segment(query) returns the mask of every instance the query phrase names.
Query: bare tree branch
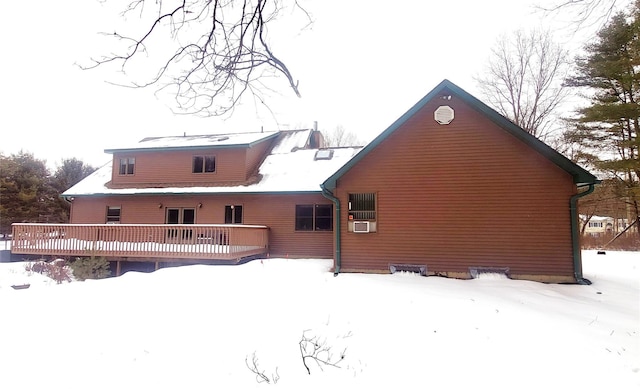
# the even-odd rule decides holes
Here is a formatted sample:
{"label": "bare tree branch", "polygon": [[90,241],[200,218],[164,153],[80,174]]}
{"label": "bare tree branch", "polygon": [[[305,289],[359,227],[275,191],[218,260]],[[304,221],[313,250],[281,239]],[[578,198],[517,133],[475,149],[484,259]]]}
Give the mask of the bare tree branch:
{"label": "bare tree branch", "polygon": [[550,32],[535,30],[528,33],[517,31],[510,36],[502,36],[493,49],[484,74],[475,78],[486,101],[502,114],[531,134],[543,140],[553,131],[555,111],[568,95],[568,89],[562,87],[562,82],[568,69],[569,62],[568,53],[553,41]]}
{"label": "bare tree branch", "polygon": [[303,331],[303,333],[299,345],[301,356],[303,364],[309,375],[311,374],[311,371],[307,361],[314,361],[321,370],[323,370],[323,366],[328,366],[340,368],[339,364],[343,361],[346,355],[346,348],[341,352],[339,356],[334,356],[330,346],[326,345],[326,340],[318,338],[317,336],[309,337],[305,334],[309,331]]}
{"label": "bare tree branch", "polygon": [[539,4],[536,8],[546,14],[556,14],[565,13],[573,16],[573,20],[571,24],[576,31],[584,27],[596,26],[601,27],[606,24],[619,6],[626,1],[616,0],[567,0],[557,1],[553,0],[552,4],[545,6]]}
{"label": "bare tree branch", "polygon": [[[91,59],[91,63],[80,68],[91,69],[116,62],[124,74],[144,68],[144,77],[142,81],[135,77],[127,86],[137,88],[157,86],[159,92],[167,92],[174,96],[177,112],[207,116],[216,116],[230,114],[246,93],[254,95],[261,103],[266,105],[266,94],[271,88],[264,88],[264,81],[284,77],[294,94],[300,98],[299,83],[285,64],[274,52],[268,38],[267,26],[279,21],[278,17],[285,8],[282,0],[185,0],[161,1],[136,0],[130,2],[124,10],[121,16],[137,16],[138,21],[130,27],[133,31],[142,31],[133,35],[116,32],[103,34],[114,38],[114,43],[122,45],[115,53]],[[311,16],[300,4],[298,0],[288,0],[292,12],[298,11],[307,21],[307,26],[312,23]]]}
{"label": "bare tree branch", "polygon": [[269,376],[264,370],[260,369],[258,362],[258,359],[255,352],[252,354],[251,363],[249,360],[248,355],[245,359],[245,363],[247,367],[251,372],[255,374],[255,378],[258,383],[277,384],[280,378],[277,367],[275,368],[275,372]]}
{"label": "bare tree branch", "polygon": [[322,131],[325,141],[326,146],[331,147],[336,147],[359,146],[363,144],[363,143],[358,137],[355,133],[347,131],[342,125],[338,125],[332,130],[328,131],[324,130]]}

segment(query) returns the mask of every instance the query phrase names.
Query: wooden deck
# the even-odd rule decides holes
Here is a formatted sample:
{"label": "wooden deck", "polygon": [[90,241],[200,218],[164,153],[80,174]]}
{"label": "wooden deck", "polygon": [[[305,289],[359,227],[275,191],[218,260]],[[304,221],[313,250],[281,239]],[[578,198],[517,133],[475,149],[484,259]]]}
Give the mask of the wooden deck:
{"label": "wooden deck", "polygon": [[149,260],[163,262],[179,262],[193,260],[222,260],[237,261],[244,258],[268,253],[268,227],[248,225],[183,224],[66,224],[14,223],[12,227],[12,235],[11,252],[17,254],[27,254],[47,256],[102,256],[119,260]]}

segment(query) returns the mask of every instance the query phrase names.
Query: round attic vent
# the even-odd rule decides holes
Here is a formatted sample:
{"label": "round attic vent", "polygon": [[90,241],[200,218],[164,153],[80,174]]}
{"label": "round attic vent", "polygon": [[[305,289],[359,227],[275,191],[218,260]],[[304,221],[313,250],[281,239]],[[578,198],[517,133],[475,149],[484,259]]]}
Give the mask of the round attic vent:
{"label": "round attic vent", "polygon": [[447,106],[439,106],[434,113],[434,118],[438,123],[442,125],[446,125],[452,122],[454,118],[454,111],[451,107]]}

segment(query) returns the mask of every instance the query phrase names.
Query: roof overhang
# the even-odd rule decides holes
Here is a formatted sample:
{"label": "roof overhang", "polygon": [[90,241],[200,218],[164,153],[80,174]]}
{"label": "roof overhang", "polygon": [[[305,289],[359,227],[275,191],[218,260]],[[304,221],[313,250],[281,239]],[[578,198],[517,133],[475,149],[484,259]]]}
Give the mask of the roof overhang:
{"label": "roof overhang", "polygon": [[[144,147],[143,142],[147,141],[147,139],[142,140],[135,146],[129,147],[104,149],[104,152],[109,154],[122,153],[133,153],[163,151],[182,151],[219,149],[240,148],[250,148],[258,144],[276,137],[281,133],[277,132],[274,132],[272,133],[265,133],[259,136],[255,140],[242,142],[226,142],[218,144],[213,143],[197,145],[185,145],[169,146],[169,145],[153,147]],[[205,137],[203,136],[190,137],[190,138],[201,137]],[[161,139],[159,138],[151,138],[154,139]]]}

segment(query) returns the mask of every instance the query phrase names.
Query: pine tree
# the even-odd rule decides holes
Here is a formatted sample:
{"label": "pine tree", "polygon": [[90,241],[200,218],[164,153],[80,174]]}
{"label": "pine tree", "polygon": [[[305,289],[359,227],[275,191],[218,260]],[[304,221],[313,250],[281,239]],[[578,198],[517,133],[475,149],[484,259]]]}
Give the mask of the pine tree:
{"label": "pine tree", "polygon": [[[95,168],[76,158],[68,158],[62,160],[60,164],[51,178],[51,183],[53,187],[59,195],[76,184],[96,170]],[[58,195],[57,205],[60,209],[62,220],[67,223],[69,219],[70,207],[69,203]]]}
{"label": "pine tree", "polygon": [[0,233],[7,233],[11,232],[11,224],[17,222],[64,222],[64,213],[57,203],[58,195],[50,182],[50,175],[44,161],[37,159],[31,153],[21,152],[10,157],[0,156]]}
{"label": "pine tree", "polygon": [[624,186],[623,197],[629,206],[631,219],[639,219],[640,184],[640,162],[639,155],[640,137],[640,36],[640,0],[637,0],[628,14],[622,13],[615,15],[610,21],[598,34],[597,39],[585,47],[586,56],[576,59],[577,75],[567,80],[569,85],[586,89],[591,95],[590,105],[577,111],[574,128],[567,132],[567,139],[582,146],[581,158],[602,172],[607,173],[621,182]]}

